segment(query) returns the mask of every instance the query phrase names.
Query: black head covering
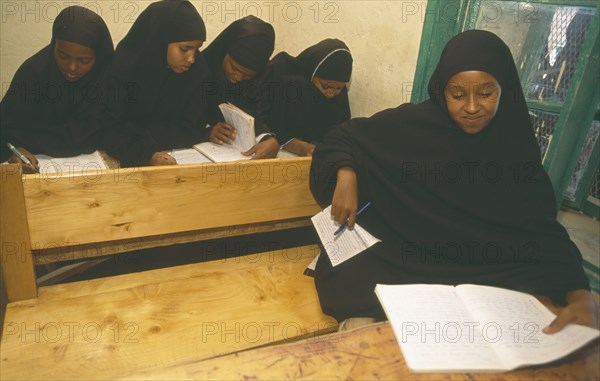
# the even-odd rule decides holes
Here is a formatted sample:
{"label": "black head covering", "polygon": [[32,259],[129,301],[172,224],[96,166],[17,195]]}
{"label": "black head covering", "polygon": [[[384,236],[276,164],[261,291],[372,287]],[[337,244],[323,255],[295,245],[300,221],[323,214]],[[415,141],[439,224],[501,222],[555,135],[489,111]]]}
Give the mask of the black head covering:
{"label": "black head covering", "polygon": [[264,88],[263,93],[270,95],[269,99],[264,99],[260,114],[266,114],[269,129],[276,134],[278,140],[282,145],[294,137],[312,143],[322,140],[323,136],[335,125],[350,119],[350,109],[347,88],[343,88],[340,94],[328,100],[311,82],[315,75],[326,79],[349,82],[352,68],[352,57],[345,43],[336,39],[326,39],[304,50],[295,58],[285,52],[279,53],[271,60],[263,80]]}
{"label": "black head covering", "polygon": [[[212,103],[209,122],[212,126],[223,118],[217,105],[225,102],[233,104],[253,116],[257,116],[257,106],[262,94],[258,90],[258,82],[264,71],[270,57],[274,49],[275,33],[272,25],[252,15],[250,15],[232,23],[220,33],[217,37],[202,53],[209,65],[212,77],[211,91]],[[258,74],[253,78],[235,83],[230,83],[223,70],[223,60],[228,53],[236,62],[249,69],[254,71]],[[267,131],[264,120],[258,119],[255,122],[255,132],[259,134]]]}
{"label": "black head covering", "polygon": [[237,62],[243,66],[256,72],[261,72],[265,67],[273,51],[273,46],[271,42],[258,36],[249,36],[237,40],[228,51],[229,55]]}
{"label": "black head covering", "polygon": [[[316,284],[324,311],[339,319],[355,316],[384,317],[373,291],[375,283],[433,283],[448,284],[471,283],[502,287],[551,296],[559,303],[567,291],[589,287],[581,266],[581,255],[562,226],[556,220],[556,204],[551,183],[543,168],[514,62],[506,45],[494,34],[484,31],[467,31],[454,37],[444,50],[429,85],[431,99],[418,105],[407,104],[381,112],[370,118],[355,118],[331,131],[313,153],[311,188],[316,199],[325,206],[331,202],[338,167],[352,166],[358,175],[360,206],[371,200],[371,206],[358,219],[358,223],[383,241],[351,260],[333,269],[326,256],[321,256],[316,270]],[[442,89],[453,75],[463,70],[478,70],[492,74],[499,82],[502,92],[496,116],[481,133],[471,135],[463,132],[448,115]]]}
{"label": "black head covering", "polygon": [[[111,35],[103,19],[91,10],[78,6],[72,6],[66,8],[59,13],[53,24],[50,44],[28,59],[21,65],[1,103],[2,127],[1,161],[12,155],[6,149],[5,142],[9,141],[17,146],[21,146],[36,154],[44,154],[56,157],[74,156],[86,152],[90,152],[98,148],[100,125],[96,120],[100,111],[102,92],[102,82],[111,62],[114,52]],[[96,58],[93,68],[76,82],[66,82],[57,65],[54,54],[56,40],[63,40],[79,44],[94,49]]]}
{"label": "black head covering", "polygon": [[[163,0],[151,4],[144,10],[136,20],[128,33],[118,45],[112,71],[115,76],[124,79],[130,79],[134,78],[139,81],[157,81],[156,75],[166,74],[166,58],[168,43],[197,40],[206,41],[206,29],[203,20],[193,5],[188,0]],[[197,65],[192,65],[192,69]]]}
{"label": "black head covering", "polygon": [[230,54],[233,59],[241,65],[259,73],[263,71],[274,49],[275,37],[275,33],[272,25],[252,15],[249,15],[232,23],[224,30],[219,35],[206,49],[203,53],[206,57],[212,70],[218,71],[226,54]]}
{"label": "black head covering", "polygon": [[315,76],[325,79],[333,80],[343,82],[349,82],[351,77],[353,60],[349,49],[345,43],[337,39],[326,39],[302,51],[296,58],[296,64],[301,67],[304,74],[311,80]]}
{"label": "black head covering", "polygon": [[111,73],[113,90],[117,95],[115,103],[110,105],[107,117],[111,133],[105,138],[107,151],[119,159],[122,165],[142,165],[147,164],[153,153],[162,150],[193,145],[203,139],[205,122],[204,115],[205,100],[202,96],[202,88],[209,74],[208,66],[203,56],[196,52],[195,61],[187,72],[176,73],[169,68],[167,62],[168,44],[177,42],[198,40],[205,41],[206,33],[204,22],[195,7],[188,0],[163,0],[151,4],[140,14],[126,36],[118,45]]}
{"label": "black head covering", "polygon": [[53,24],[51,45],[53,46],[56,40],[63,40],[79,44],[95,50],[96,58],[102,64],[112,59],[114,52],[114,48],[110,33],[103,19],[98,15],[89,9],[78,6],[72,6],[66,8],[58,14]]}

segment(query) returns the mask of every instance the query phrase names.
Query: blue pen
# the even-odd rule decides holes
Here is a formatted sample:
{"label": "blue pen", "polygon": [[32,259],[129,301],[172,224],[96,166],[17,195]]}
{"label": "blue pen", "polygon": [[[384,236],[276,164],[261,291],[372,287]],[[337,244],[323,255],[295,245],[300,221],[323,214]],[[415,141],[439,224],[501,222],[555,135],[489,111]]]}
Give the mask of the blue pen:
{"label": "blue pen", "polygon": [[[334,235],[338,235],[340,233],[347,227],[348,223],[349,222],[344,222],[334,233]],[[371,205],[371,202],[369,201],[357,212],[356,216],[358,217],[367,207]]]}

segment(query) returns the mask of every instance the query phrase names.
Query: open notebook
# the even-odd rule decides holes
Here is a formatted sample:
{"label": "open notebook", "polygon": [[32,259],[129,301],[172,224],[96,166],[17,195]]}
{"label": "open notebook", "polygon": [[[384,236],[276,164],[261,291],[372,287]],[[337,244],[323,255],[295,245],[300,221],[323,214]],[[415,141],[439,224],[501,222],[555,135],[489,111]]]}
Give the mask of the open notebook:
{"label": "open notebook", "polygon": [[95,171],[108,169],[107,165],[98,151],[88,154],[82,154],[77,156],[57,158],[39,154],[38,155],[34,155],[38,161],[39,171],[41,175],[59,175]]}
{"label": "open notebook", "polygon": [[[225,122],[235,127],[237,131],[236,138],[233,143],[220,145],[209,142],[204,142],[196,144],[190,149],[181,149],[172,151],[172,155],[176,160],[178,164],[190,164],[212,162],[228,162],[246,160],[251,159],[251,156],[245,156],[241,154],[256,145],[256,140],[254,126],[254,118],[237,107],[229,103],[224,103],[219,106],[224,117]],[[277,157],[295,157],[297,155],[281,150]]]}
{"label": "open notebook", "polygon": [[502,372],[529,365],[542,364],[556,360],[565,356],[600,336],[599,330],[571,323],[555,334],[546,334],[542,331],[556,316],[532,295],[502,288],[467,284],[455,286],[422,284],[402,285],[385,285],[377,284],[375,291],[391,324],[407,365],[414,372]]}

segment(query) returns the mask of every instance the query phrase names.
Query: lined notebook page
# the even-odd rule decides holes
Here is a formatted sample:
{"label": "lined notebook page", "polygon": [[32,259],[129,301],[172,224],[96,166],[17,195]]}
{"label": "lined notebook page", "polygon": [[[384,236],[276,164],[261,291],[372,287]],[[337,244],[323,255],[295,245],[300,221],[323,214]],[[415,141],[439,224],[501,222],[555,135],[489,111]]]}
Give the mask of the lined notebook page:
{"label": "lined notebook page", "polygon": [[[558,359],[575,350],[598,336],[600,331],[579,325],[571,324],[554,334],[550,335],[543,333],[542,329],[549,325],[556,316],[532,295],[511,290],[493,287],[464,284],[456,287],[456,291],[477,321],[488,323],[488,340],[507,361],[511,368],[532,364],[541,364]],[[497,330],[502,334],[496,335]]]}
{"label": "lined notebook page", "polygon": [[195,149],[177,149],[173,151],[172,157],[176,160],[178,164],[188,164],[207,163],[211,163],[212,161],[206,157],[206,156],[199,152]]}
{"label": "lined notebook page", "polygon": [[331,205],[311,218],[311,220],[326,251],[330,259],[332,266],[336,266],[362,252],[379,241],[379,240],[357,224],[351,229],[347,228],[337,235],[333,235],[340,225],[335,222],[331,216]]}
{"label": "lined notebook page", "polygon": [[219,107],[226,123],[236,128],[237,133],[235,139],[231,145],[237,148],[238,151],[247,151],[255,145],[254,118],[232,104],[223,103],[219,105]]}
{"label": "lined notebook page", "polygon": [[215,162],[229,162],[236,161],[247,160],[251,159],[251,156],[246,156],[242,155],[239,149],[226,144],[220,145],[215,144],[211,142],[206,142],[194,145],[194,149],[198,150],[200,152],[205,155],[211,160]]}
{"label": "lined notebook page", "polygon": [[72,157],[59,158],[55,158],[44,155],[34,155],[37,159],[41,174],[67,174],[81,172],[95,171],[108,169],[99,152],[97,151],[89,154],[84,154]]}
{"label": "lined notebook page", "polygon": [[385,310],[407,364],[411,370],[419,372],[453,371],[457,372],[474,371],[506,371],[507,366],[488,344],[481,333],[481,325],[478,326],[455,292],[453,286],[435,285],[385,285],[377,284],[376,293]]}

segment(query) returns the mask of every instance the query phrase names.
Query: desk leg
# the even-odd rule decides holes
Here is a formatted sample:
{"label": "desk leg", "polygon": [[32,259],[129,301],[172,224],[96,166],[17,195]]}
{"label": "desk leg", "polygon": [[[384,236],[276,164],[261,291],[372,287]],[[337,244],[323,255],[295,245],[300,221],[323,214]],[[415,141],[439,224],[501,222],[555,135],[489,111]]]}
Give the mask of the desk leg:
{"label": "desk leg", "polygon": [[0,262],[3,280],[9,302],[33,298],[37,297],[37,289],[31,247],[21,171],[19,165],[0,165],[0,249]]}

